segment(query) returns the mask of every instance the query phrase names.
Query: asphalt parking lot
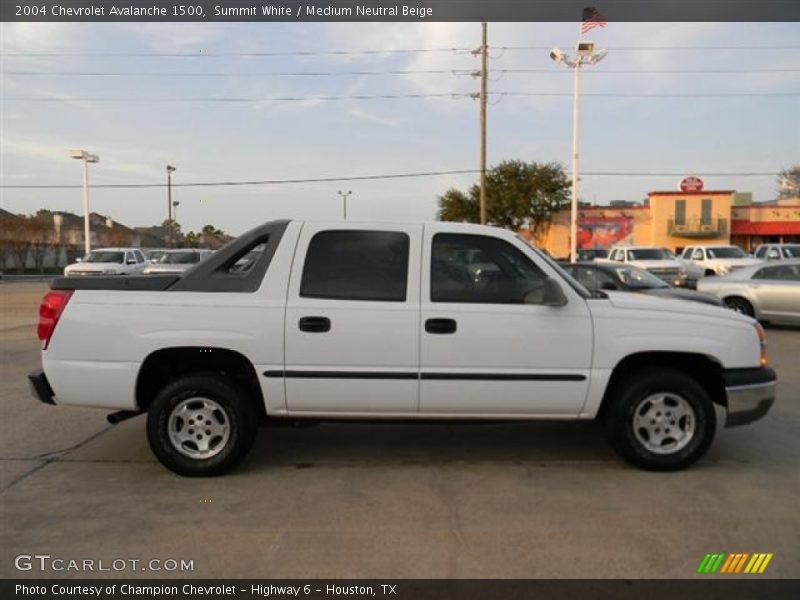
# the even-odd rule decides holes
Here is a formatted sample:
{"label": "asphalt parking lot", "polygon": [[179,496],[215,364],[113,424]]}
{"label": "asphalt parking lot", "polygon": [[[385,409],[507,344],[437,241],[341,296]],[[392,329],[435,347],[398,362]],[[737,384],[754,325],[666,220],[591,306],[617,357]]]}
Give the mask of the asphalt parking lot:
{"label": "asphalt parking lot", "polygon": [[[3,434],[0,443],[0,502],[2,517],[0,577],[173,576],[213,577],[374,578],[691,577],[706,552],[769,552],[775,555],[763,577],[800,577],[800,329],[770,327],[767,331],[771,361],[779,375],[778,403],[762,421],[737,429],[721,430],[707,457],[688,471],[665,474],[637,471],[613,455],[595,423],[533,423],[494,425],[322,425],[314,428],[264,428],[248,461],[231,476],[202,480],[181,478],[160,467],[146,445],[143,416],[109,427],[103,411],[45,406],[29,396],[25,374],[39,366],[39,345],[34,336],[38,305],[45,283],[0,283],[0,396]],[[120,572],[17,571],[13,560],[20,554],[76,559],[193,560],[193,572],[124,570]]]}

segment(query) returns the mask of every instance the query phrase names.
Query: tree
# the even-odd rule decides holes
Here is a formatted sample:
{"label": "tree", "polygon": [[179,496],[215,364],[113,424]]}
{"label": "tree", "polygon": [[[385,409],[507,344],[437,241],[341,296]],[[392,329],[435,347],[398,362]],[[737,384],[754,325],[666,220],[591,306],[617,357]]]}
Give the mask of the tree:
{"label": "tree", "polygon": [[791,198],[800,196],[800,165],[795,165],[790,168],[784,169],[778,174],[778,182],[779,186],[778,195],[779,198]]}
{"label": "tree", "polygon": [[[568,205],[570,184],[562,166],[557,163],[527,163],[517,160],[508,160],[488,170],[486,178],[486,201],[487,223],[513,230],[528,226],[535,236],[540,236],[549,224],[553,213]],[[454,221],[479,222],[480,187],[473,184],[466,193],[452,188],[438,198],[439,209],[437,217],[441,220]]]}
{"label": "tree", "polygon": [[165,241],[172,239],[171,240],[173,246],[178,246],[182,238],[181,226],[176,220],[165,219],[162,224],[162,227],[165,233]]}

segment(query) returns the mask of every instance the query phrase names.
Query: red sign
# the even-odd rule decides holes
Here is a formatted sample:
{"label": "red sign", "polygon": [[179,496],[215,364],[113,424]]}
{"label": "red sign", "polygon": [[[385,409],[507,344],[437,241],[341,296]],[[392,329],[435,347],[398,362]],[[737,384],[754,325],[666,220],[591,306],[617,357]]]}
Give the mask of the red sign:
{"label": "red sign", "polygon": [[703,190],[704,185],[703,181],[699,177],[693,176],[688,176],[680,181],[679,186],[680,191],[685,192],[699,192]]}

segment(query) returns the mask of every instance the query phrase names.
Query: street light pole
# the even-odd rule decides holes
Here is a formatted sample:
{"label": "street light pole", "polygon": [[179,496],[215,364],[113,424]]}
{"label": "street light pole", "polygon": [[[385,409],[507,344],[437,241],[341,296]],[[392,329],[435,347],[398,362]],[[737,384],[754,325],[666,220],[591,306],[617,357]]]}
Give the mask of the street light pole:
{"label": "street light pole", "polygon": [[337,193],[342,197],[343,201],[343,218],[346,222],[347,218],[347,200],[348,196],[352,194],[351,189],[346,192],[339,190]]}
{"label": "street light pole", "polygon": [[89,187],[88,163],[99,163],[99,157],[84,150],[70,150],[70,156],[75,159],[81,160],[83,164],[83,199],[84,221],[84,241],[85,255],[89,254],[91,250],[90,225]]}
{"label": "street light pole", "polygon": [[573,69],[573,121],[572,176],[570,230],[570,261],[575,262],[577,258],[578,202],[579,168],[579,124],[580,73],[582,64],[595,65],[607,55],[607,50],[594,51],[594,42],[588,41],[579,41],[576,45],[576,56],[573,60],[559,48],[553,48],[550,52],[550,58],[557,64]]}
{"label": "street light pole", "polygon": [[579,108],[581,63],[578,60],[573,68],[574,73],[573,116],[572,164],[571,216],[570,231],[570,262],[574,263],[577,259],[577,227],[579,168],[579,119],[580,112]]}
{"label": "street light pole", "polygon": [[177,168],[168,164],[166,166],[167,177],[168,207],[168,218],[166,236],[166,246],[171,249],[173,242],[172,206],[173,206],[171,195],[171,175]]}

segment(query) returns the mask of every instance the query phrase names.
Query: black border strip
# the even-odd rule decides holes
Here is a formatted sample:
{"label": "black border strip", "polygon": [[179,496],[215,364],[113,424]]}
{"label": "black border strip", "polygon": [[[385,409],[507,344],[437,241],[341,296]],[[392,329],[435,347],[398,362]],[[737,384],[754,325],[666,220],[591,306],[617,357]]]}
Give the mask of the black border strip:
{"label": "black border strip", "polygon": [[500,373],[440,373],[390,372],[356,371],[308,371],[286,370],[270,370],[264,372],[264,376],[271,378],[343,379],[372,379],[405,380],[419,379],[426,380],[496,381],[586,381],[586,376],[581,374],[567,374],[533,373],[529,374],[523,373],[504,374]]}

